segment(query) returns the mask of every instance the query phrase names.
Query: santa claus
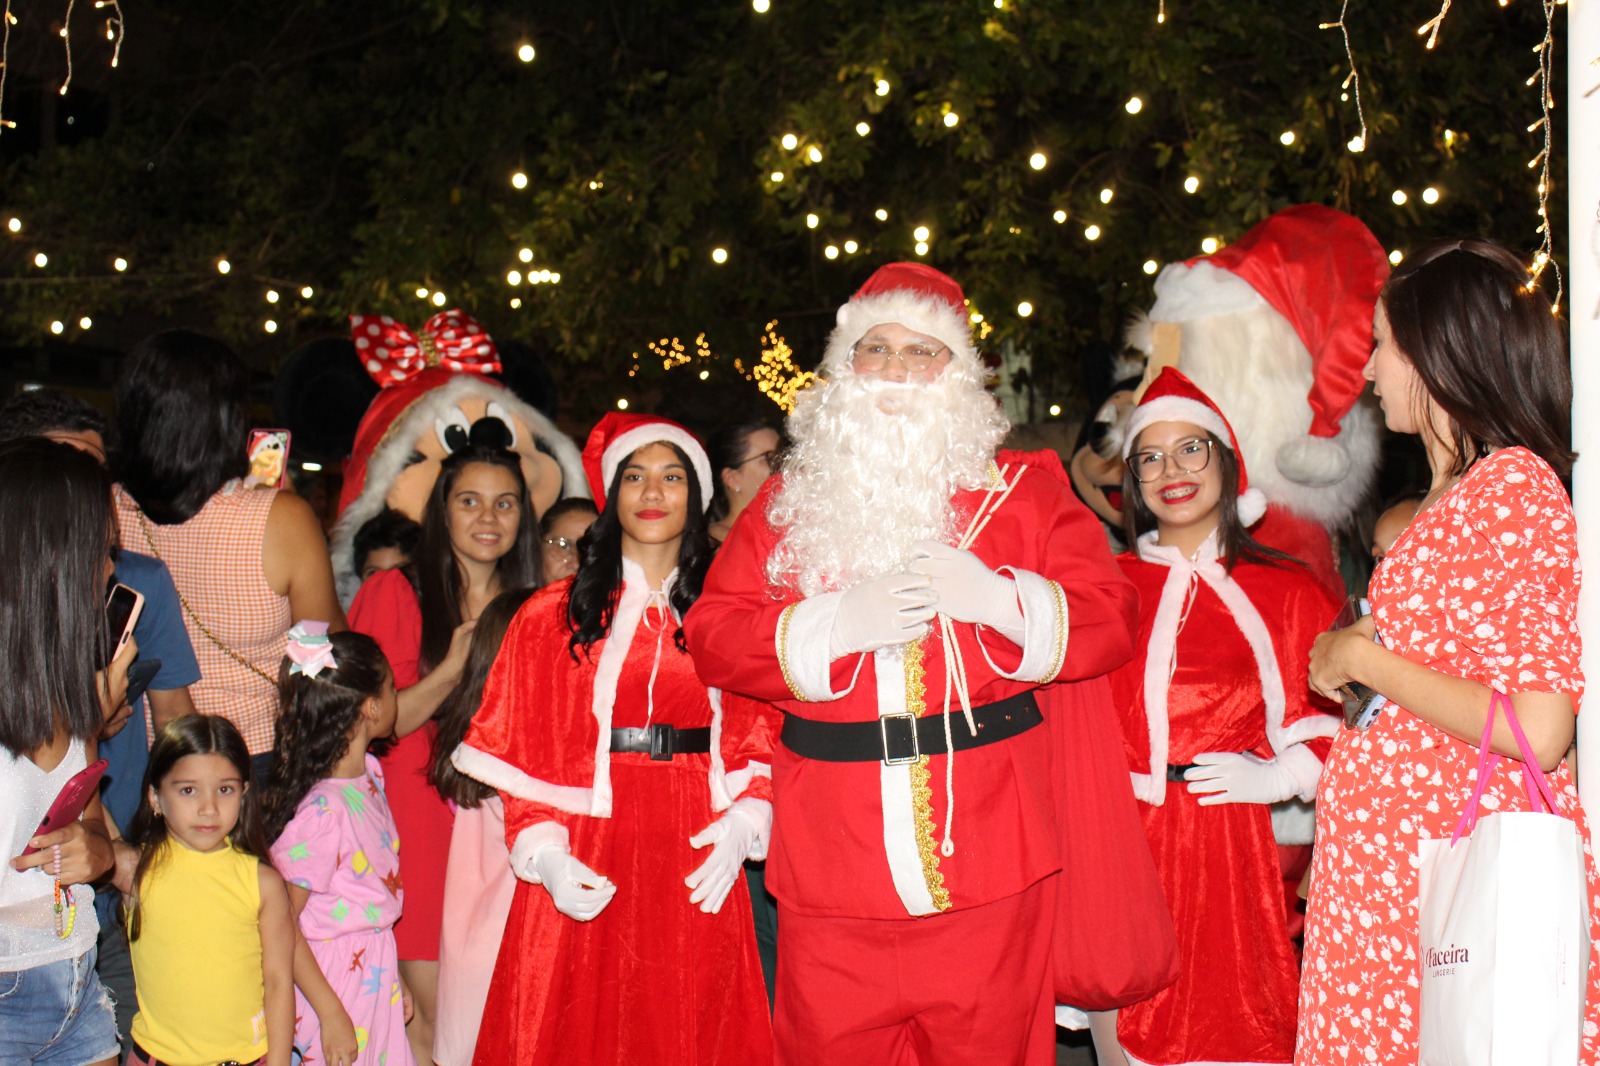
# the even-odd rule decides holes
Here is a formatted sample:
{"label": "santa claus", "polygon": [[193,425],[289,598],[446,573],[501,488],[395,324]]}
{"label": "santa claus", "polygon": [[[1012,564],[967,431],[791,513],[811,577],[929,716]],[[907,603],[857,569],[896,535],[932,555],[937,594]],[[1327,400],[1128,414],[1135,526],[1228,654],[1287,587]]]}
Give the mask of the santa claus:
{"label": "santa claus", "polygon": [[1103,755],[1119,743],[1103,674],[1129,657],[1136,599],[1112,562],[1095,517],[1074,498],[1056,454],[997,451],[1008,424],[985,386],[960,286],[924,264],[896,263],[877,270],[840,312],[821,367],[825,382],[802,396],[788,426],[792,451],[726,540],[684,630],[702,680],[769,704],[772,716],[751,729],[754,751],[771,750],[775,822],[767,872],[782,926],[774,1023],[779,1063],[916,1062],[1004,1064],[1054,1061],[1052,1005],[1057,994],[1087,997],[1099,1006],[1144,997],[1171,977],[1172,933],[1124,773]]}
{"label": "santa claus", "polygon": [[1151,356],[1151,374],[1175,364],[1213,400],[1238,431],[1241,453],[1269,504],[1265,519],[1250,532],[1262,543],[1300,558],[1337,594],[1344,593],[1328,531],[1345,525],[1371,488],[1378,461],[1381,429],[1372,403],[1360,401],[1365,384],[1361,371],[1371,351],[1370,325],[1377,296],[1390,268],[1382,247],[1363,222],[1336,209],[1314,204],[1290,207],[1261,222],[1234,243],[1209,256],[1167,265],[1156,279],[1156,303],[1130,333],[1130,342]]}

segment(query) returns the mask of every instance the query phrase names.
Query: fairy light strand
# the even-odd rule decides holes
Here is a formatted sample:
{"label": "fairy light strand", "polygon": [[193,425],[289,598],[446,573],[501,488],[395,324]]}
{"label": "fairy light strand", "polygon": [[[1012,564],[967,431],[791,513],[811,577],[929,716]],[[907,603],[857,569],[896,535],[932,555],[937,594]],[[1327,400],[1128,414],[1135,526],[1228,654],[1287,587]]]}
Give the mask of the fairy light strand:
{"label": "fairy light strand", "polygon": [[112,9],[112,15],[107,17],[106,24],[107,39],[113,44],[113,54],[110,63],[111,68],[117,69],[120,59],[120,53],[125,35],[125,22],[119,0],[96,0],[95,6],[97,10],[108,7]]}
{"label": "fairy light strand", "polygon": [[11,11],[11,0],[5,0],[3,16],[0,16],[0,133],[9,128],[15,128],[15,123],[4,119],[4,96],[6,76],[8,71],[8,55],[11,27],[16,24],[16,18]]}
{"label": "fairy light strand", "polygon": [[1347,146],[1353,151],[1362,151],[1366,148],[1368,130],[1361,93],[1361,78],[1354,54],[1347,22],[1349,0],[1343,0],[1338,21],[1318,24],[1321,30],[1338,29],[1341,33],[1344,47],[1349,65],[1349,72],[1341,85],[1341,89],[1353,95],[1359,122],[1359,134]]}
{"label": "fairy light strand", "polygon": [[1427,35],[1426,49],[1433,50],[1442,24],[1450,9],[1452,0],[1442,0],[1441,7],[1437,14],[1417,29],[1417,36]]}
{"label": "fairy light strand", "polygon": [[76,0],[68,0],[60,34],[62,38],[66,62],[66,76],[59,90],[59,95],[66,97],[73,77],[73,62],[70,32],[70,22]]}
{"label": "fairy light strand", "polygon": [[1543,0],[1546,25],[1544,39],[1532,50],[1539,56],[1539,71],[1528,83],[1538,82],[1541,100],[1541,117],[1528,130],[1541,129],[1543,136],[1541,150],[1528,164],[1529,168],[1541,167],[1537,189],[1539,225],[1536,231],[1541,237],[1541,244],[1528,267],[1529,277],[1527,288],[1530,293],[1534,290],[1543,271],[1549,266],[1555,277],[1555,295],[1551,306],[1552,314],[1559,314],[1564,291],[1564,280],[1559,266],[1554,259],[1553,233],[1548,214],[1548,207],[1551,182],[1552,126],[1553,98],[1550,87],[1553,73],[1554,51],[1553,25],[1557,0]]}

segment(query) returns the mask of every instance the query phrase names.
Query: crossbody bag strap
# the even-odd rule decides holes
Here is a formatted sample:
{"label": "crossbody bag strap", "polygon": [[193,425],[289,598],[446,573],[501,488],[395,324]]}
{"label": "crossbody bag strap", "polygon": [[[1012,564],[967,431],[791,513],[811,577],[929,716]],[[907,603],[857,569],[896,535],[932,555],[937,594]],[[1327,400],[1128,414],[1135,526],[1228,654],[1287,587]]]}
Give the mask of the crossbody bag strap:
{"label": "crossbody bag strap", "polygon": [[[218,638],[200,619],[188,603],[182,592],[174,581],[174,588],[184,611],[196,628],[214,645],[237,663],[253,672],[275,688],[279,682],[253,663],[246,659]],[[147,517],[141,511],[136,511],[140,526],[151,555],[166,565],[156,546]]]}

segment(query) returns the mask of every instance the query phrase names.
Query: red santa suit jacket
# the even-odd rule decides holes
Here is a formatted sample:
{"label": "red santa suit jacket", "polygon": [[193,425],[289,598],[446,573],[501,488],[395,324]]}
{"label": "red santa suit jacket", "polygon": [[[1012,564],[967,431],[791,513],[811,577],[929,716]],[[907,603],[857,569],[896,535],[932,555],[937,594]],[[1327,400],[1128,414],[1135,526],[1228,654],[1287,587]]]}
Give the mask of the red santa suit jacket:
{"label": "red santa suit jacket", "polygon": [[[1169,980],[1174,962],[1170,923],[1134,807],[1104,675],[1130,658],[1138,598],[1111,559],[1097,520],[1071,493],[1064,470],[1054,453],[1000,453],[993,473],[1018,482],[971,546],[974,555],[1014,580],[1026,630],[1021,648],[987,629],[957,622],[953,628],[974,707],[1034,690],[1046,724],[1008,740],[955,753],[952,855],[940,850],[947,814],[946,755],[931,755],[912,765],[804,760],[775,739],[780,715],[727,724],[730,758],[745,758],[737,737],[749,732],[771,748],[775,825],[767,872],[769,886],[787,908],[813,915],[903,919],[978,906],[1019,892],[1071,863],[1060,893],[1070,950],[1078,963],[1104,956],[1138,977],[1089,981],[1073,1003],[1109,1007],[1118,987],[1148,992]],[[825,722],[871,722],[888,713],[939,714],[945,708],[947,669],[938,627],[919,644],[829,661],[829,639],[842,591],[807,597],[770,585],[764,568],[781,534],[765,518],[779,479],[773,478],[724,543],[684,628],[701,680],[805,718]],[[974,489],[953,497],[961,525],[981,506],[986,492]],[[965,729],[958,702],[952,697],[953,729]]]}

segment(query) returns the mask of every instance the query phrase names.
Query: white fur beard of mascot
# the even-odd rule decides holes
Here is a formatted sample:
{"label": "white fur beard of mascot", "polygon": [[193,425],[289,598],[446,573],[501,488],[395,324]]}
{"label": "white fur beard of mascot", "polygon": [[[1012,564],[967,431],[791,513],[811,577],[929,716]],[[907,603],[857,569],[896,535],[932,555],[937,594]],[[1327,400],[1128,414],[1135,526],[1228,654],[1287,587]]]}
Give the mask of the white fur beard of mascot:
{"label": "white fur beard of mascot", "polygon": [[356,356],[381,389],[361,421],[345,471],[339,518],[330,542],[340,598],[347,607],[362,582],[353,551],[353,539],[364,523],[391,508],[420,523],[443,458],[477,438],[489,439],[517,453],[534,510],[541,514],[560,497],[589,495],[578,449],[546,416],[487,375],[502,371],[496,347],[478,323],[458,309],[438,312],[416,333],[389,316],[351,315]]}
{"label": "white fur beard of mascot", "polygon": [[[769,579],[809,596],[852,586],[860,581],[906,569],[917,540],[951,541],[958,529],[950,498],[958,489],[982,488],[989,480],[991,462],[1010,425],[984,384],[984,371],[973,344],[961,291],[947,276],[917,263],[895,263],[880,269],[838,313],[838,324],[829,338],[821,372],[825,381],[800,396],[787,428],[792,443],[784,465],[782,485],[772,502],[768,518],[785,533],[769,561]],[[859,376],[852,367],[852,347],[875,326],[892,323],[945,344],[952,354],[944,372],[930,382],[890,382]]]}
{"label": "white fur beard of mascot", "polygon": [[1345,523],[1370,490],[1378,463],[1381,426],[1374,404],[1363,398],[1363,368],[1371,352],[1371,323],[1377,296],[1390,270],[1383,248],[1363,223],[1348,214],[1320,205],[1298,205],[1272,215],[1231,245],[1209,256],[1166,265],[1156,282],[1156,301],[1146,321],[1130,329],[1129,342],[1152,355],[1152,371],[1174,361],[1222,410],[1236,430],[1252,481],[1269,499],[1268,515],[1251,533],[1261,542],[1302,559],[1337,593],[1344,594],[1327,532]]}

